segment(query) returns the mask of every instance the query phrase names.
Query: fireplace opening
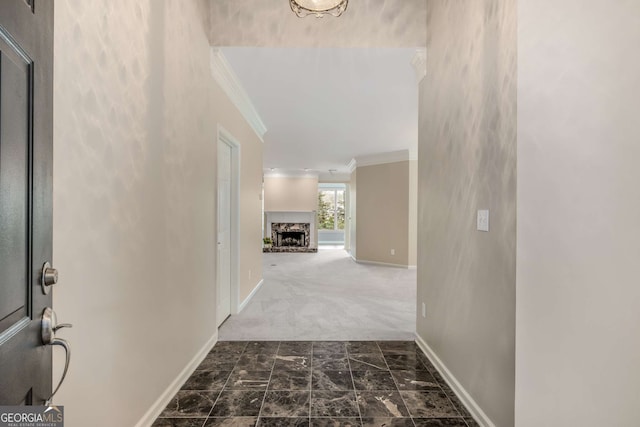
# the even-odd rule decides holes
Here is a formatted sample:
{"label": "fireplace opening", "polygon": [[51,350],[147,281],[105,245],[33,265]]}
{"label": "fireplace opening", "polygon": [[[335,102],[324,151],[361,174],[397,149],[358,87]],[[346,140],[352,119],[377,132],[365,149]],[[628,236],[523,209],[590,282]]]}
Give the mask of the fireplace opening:
{"label": "fireplace opening", "polygon": [[308,248],[310,243],[310,223],[272,223],[272,234],[273,246],[276,248]]}
{"label": "fireplace opening", "polygon": [[305,247],[306,245],[305,233],[301,231],[285,231],[277,233],[277,237],[276,246],[281,247]]}

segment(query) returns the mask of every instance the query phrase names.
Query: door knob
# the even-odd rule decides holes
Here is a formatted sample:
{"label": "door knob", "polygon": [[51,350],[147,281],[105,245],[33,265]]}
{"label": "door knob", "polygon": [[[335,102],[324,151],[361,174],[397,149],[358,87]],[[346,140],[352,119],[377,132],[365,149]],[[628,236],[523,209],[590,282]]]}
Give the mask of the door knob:
{"label": "door knob", "polygon": [[52,399],[59,389],[66,377],[70,363],[71,351],[69,343],[63,339],[55,337],[55,332],[60,329],[73,326],[70,324],[58,324],[55,312],[50,307],[46,307],[42,315],[41,322],[41,337],[43,345],[59,346],[63,347],[65,351],[65,364],[61,379],[49,398],[45,401],[45,406],[49,406]]}
{"label": "door knob", "polygon": [[49,262],[45,262],[42,268],[41,280],[41,284],[42,288],[44,294],[49,294],[51,286],[57,283],[58,279],[58,273],[57,269],[53,268]]}

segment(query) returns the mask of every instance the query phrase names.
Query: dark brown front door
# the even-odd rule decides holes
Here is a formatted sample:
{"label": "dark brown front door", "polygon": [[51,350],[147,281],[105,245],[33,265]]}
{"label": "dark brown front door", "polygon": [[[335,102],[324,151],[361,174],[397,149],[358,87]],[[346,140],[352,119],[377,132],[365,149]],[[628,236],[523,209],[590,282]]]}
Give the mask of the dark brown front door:
{"label": "dark brown front door", "polygon": [[41,330],[41,317],[45,307],[51,307],[51,292],[47,296],[42,290],[40,279],[43,264],[52,258],[52,177],[53,89],[53,0],[0,0],[0,405],[42,404],[51,394],[51,347],[42,345]]}

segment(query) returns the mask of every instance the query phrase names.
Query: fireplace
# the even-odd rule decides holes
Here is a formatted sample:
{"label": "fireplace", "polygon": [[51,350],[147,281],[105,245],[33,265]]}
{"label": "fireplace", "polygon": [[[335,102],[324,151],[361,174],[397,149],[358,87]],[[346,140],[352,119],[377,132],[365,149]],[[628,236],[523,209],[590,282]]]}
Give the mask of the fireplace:
{"label": "fireplace", "polygon": [[298,248],[308,248],[310,240],[310,223],[272,223],[272,240],[275,248],[283,247]]}

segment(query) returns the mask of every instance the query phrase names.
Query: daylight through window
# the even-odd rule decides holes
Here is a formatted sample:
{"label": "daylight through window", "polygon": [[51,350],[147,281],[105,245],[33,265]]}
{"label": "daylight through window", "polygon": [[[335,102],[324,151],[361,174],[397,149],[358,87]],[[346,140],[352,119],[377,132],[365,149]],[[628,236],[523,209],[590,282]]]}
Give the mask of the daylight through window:
{"label": "daylight through window", "polygon": [[345,193],[344,189],[331,188],[333,189],[320,189],[318,195],[318,218],[319,230],[344,230],[345,220]]}

